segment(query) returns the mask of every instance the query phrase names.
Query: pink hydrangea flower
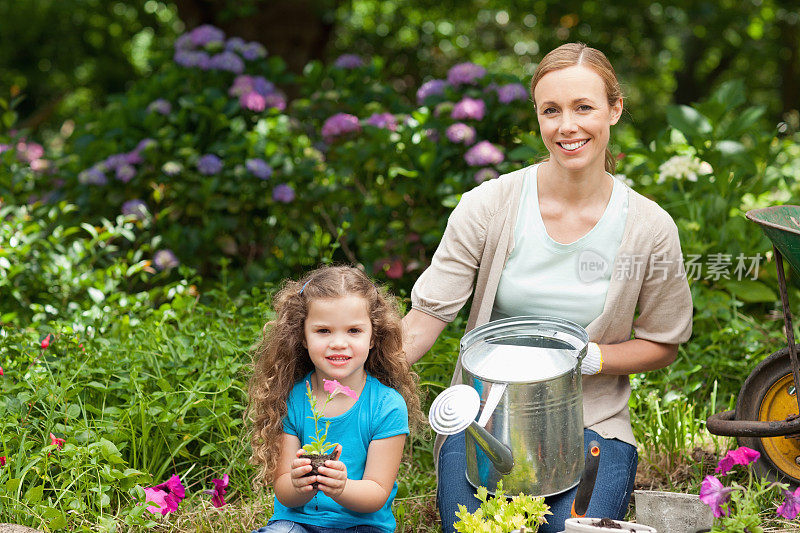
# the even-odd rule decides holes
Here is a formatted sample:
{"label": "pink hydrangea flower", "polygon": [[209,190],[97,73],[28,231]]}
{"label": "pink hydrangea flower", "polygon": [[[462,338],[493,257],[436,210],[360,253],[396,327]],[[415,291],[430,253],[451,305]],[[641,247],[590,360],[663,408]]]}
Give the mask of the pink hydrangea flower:
{"label": "pink hydrangea flower", "polygon": [[174,475],[163,483],[153,487],[145,488],[146,501],[156,504],[147,507],[147,510],[154,514],[161,513],[163,516],[170,512],[177,510],[179,504],[185,497],[185,489],[177,475]]}
{"label": "pink hydrangea flower", "polygon": [[464,156],[466,162],[471,166],[481,166],[496,165],[502,162],[504,158],[502,151],[494,145],[487,141],[481,141],[469,149]]}
{"label": "pink hydrangea flower", "polygon": [[734,465],[742,465],[746,466],[755,461],[760,457],[760,453],[758,451],[742,446],[736,449],[728,451],[725,457],[719,461],[718,465],[715,470],[715,473],[718,473],[724,476],[731,470]]}
{"label": "pink hydrangea flower", "polygon": [[325,391],[329,394],[331,398],[338,394],[338,393],[342,393],[356,400],[358,397],[357,393],[350,388],[342,384],[336,380],[331,380],[323,379],[323,387]]}
{"label": "pink hydrangea flower", "polygon": [[387,113],[376,113],[372,115],[366,120],[366,124],[380,128],[387,129],[393,131],[397,130],[397,121],[394,115],[390,113],[386,112]]}
{"label": "pink hydrangea flower", "polygon": [[498,97],[498,101],[502,103],[509,103],[516,100],[527,100],[528,96],[528,93],[525,87],[519,83],[512,83],[497,87],[496,92]]}
{"label": "pink hydrangea flower", "polygon": [[466,124],[458,122],[449,126],[446,131],[446,135],[449,140],[454,143],[462,143],[468,146],[474,143],[476,136],[476,132],[474,128]]}
{"label": "pink hydrangea flower", "polygon": [[422,105],[429,96],[443,94],[445,90],[446,86],[445,80],[435,79],[426,82],[421,85],[417,91],[416,96],[418,104]]}
{"label": "pink hydrangea flower", "polygon": [[168,249],[162,249],[154,253],[153,262],[155,266],[159,271],[168,270],[176,267],[180,264],[178,259],[174,252]]}
{"label": "pink hydrangea flower", "polygon": [[337,113],[327,119],[323,125],[321,132],[327,143],[339,136],[348,133],[360,131],[361,127],[357,116],[345,113]]}
{"label": "pink hydrangea flower", "polygon": [[471,119],[478,120],[482,120],[485,114],[485,104],[482,100],[465,97],[454,105],[451,115],[452,119],[460,120]]}
{"label": "pink hydrangea flower", "polygon": [[254,91],[250,91],[242,94],[239,98],[240,106],[244,109],[257,112],[262,112],[266,107],[266,97]]}
{"label": "pink hydrangea flower", "polygon": [[453,86],[457,86],[463,84],[474,84],[475,81],[485,76],[487,71],[486,69],[476,64],[469,62],[465,62],[454,66],[448,71],[447,78],[448,83]]}
{"label": "pink hydrangea flower", "polygon": [[710,506],[714,515],[717,518],[727,515],[727,511],[720,507],[727,502],[733,489],[729,487],[725,487],[715,476],[707,475],[701,484],[700,496],[700,500]]}
{"label": "pink hydrangea flower", "polygon": [[777,508],[777,514],[789,520],[795,519],[800,513],[800,486],[794,492],[784,491],[785,497],[785,501]]}
{"label": "pink hydrangea flower", "polygon": [[478,183],[482,183],[484,181],[497,178],[500,175],[497,171],[491,168],[487,167],[488,168],[483,168],[477,171],[474,176],[474,180]]}

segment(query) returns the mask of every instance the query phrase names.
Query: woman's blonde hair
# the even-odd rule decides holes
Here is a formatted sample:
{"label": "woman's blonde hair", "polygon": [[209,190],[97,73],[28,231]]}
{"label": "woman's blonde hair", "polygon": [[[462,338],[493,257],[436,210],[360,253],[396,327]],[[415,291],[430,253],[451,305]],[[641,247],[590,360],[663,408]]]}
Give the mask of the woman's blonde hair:
{"label": "woman's blonde hair", "polygon": [[[534,90],[539,81],[547,74],[554,71],[577,65],[582,65],[592,69],[600,76],[604,83],[609,106],[614,106],[623,95],[622,91],[613,67],[603,52],[582,43],[567,43],[556,48],[545,55],[535,70],[531,83],[531,98],[535,103]],[[605,170],[613,174],[616,168],[616,160],[610,150],[606,147],[605,160]]]}
{"label": "woman's blonde hair", "polygon": [[398,391],[404,398],[408,409],[410,426],[414,429],[420,428],[423,420],[418,393],[418,376],[411,371],[403,350],[401,316],[397,300],[386,291],[378,288],[365,274],[356,268],[344,266],[330,266],[314,270],[298,281],[287,280],[272,301],[276,318],[264,326],[261,339],[254,349],[252,374],[248,386],[248,405],[245,416],[250,425],[250,435],[252,450],[251,462],[258,468],[254,485],[264,485],[274,480],[274,473],[278,463],[284,418],[287,413],[287,401],[292,387],[314,368],[304,344],[304,325],[310,301],[356,295],[366,300],[371,321],[373,346],[370,350],[365,365],[365,370],[385,385]]}

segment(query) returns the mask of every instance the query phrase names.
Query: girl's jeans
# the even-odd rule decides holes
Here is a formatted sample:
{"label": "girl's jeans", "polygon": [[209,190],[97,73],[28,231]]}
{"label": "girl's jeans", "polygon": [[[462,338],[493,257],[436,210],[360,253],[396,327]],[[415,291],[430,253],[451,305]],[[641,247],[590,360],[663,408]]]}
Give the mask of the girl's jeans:
{"label": "girl's jeans", "polygon": [[340,528],[329,528],[298,523],[287,520],[277,520],[263,527],[253,531],[253,533],[382,533],[381,530],[371,526],[356,526],[344,529]]}
{"label": "girl's jeans", "polygon": [[[615,439],[604,439],[592,430],[584,429],[585,453],[591,440],[595,440],[600,444],[601,452],[598,472],[594,489],[586,515],[590,517],[608,517],[614,519],[623,519],[626,513],[633,487],[638,461],[638,453],[634,446]],[[458,519],[455,514],[458,510],[458,505],[463,504],[471,514],[479,508],[480,502],[475,495],[475,490],[466,477],[466,454],[464,432],[447,437],[440,451],[437,501],[444,533],[454,533],[453,525]],[[545,515],[548,523],[539,528],[539,533],[554,533],[564,531],[564,521],[569,517],[577,486],[563,493],[545,498],[545,502],[550,508],[552,515]]]}

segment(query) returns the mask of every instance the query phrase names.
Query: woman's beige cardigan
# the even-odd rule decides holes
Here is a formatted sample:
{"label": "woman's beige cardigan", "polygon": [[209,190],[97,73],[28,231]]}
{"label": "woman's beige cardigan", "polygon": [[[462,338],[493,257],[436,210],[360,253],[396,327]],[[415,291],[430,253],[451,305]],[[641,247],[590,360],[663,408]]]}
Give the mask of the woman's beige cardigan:
{"label": "woman's beige cardigan", "polygon": [[[677,227],[667,212],[652,201],[629,188],[629,211],[602,313],[586,327],[591,341],[601,344],[621,343],[633,337],[661,343],[678,344],[687,341],[691,335],[692,301],[684,269]],[[411,295],[412,307],[446,322],[452,321],[474,291],[467,327],[468,331],[489,321],[502,270],[514,247],[514,232],[523,181],[534,167],[527,167],[486,182],[464,194],[449,218],[446,230],[429,266],[415,283]],[[628,402],[631,390],[628,376],[596,375],[583,378],[584,425],[606,438],[616,438],[635,445],[630,422]],[[460,354],[450,385],[462,382]],[[434,457],[438,461],[438,451],[444,439],[440,436],[435,444]]]}

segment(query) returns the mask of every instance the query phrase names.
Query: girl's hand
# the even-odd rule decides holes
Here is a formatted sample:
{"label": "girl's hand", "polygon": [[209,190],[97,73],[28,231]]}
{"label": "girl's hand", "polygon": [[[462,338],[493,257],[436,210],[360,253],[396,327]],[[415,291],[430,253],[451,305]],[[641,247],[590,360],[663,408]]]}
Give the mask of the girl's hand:
{"label": "girl's hand", "polygon": [[[316,480],[319,484],[319,490],[328,496],[334,498],[340,495],[344,490],[347,480],[347,469],[343,462],[336,460],[326,460],[324,466],[319,468],[320,475],[316,476]],[[337,445],[334,455],[338,460],[341,454],[341,445]]]}
{"label": "girl's hand", "polygon": [[290,475],[292,485],[298,493],[308,493],[315,490],[311,485],[318,480],[318,476],[311,476],[303,477],[312,470],[310,458],[300,458],[305,452],[302,448],[297,450],[296,454],[297,458],[292,460]]}

